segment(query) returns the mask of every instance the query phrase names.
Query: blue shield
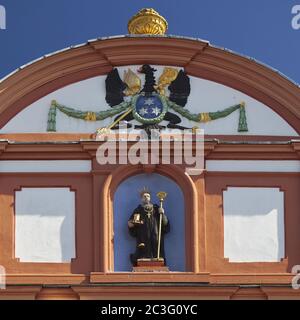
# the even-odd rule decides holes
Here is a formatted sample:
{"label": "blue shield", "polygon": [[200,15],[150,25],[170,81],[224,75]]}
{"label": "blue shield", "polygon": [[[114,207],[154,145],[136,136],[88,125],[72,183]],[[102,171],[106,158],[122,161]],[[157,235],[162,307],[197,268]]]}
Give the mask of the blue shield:
{"label": "blue shield", "polygon": [[160,95],[154,93],[150,95],[141,94],[136,96],[133,100],[133,105],[134,109],[133,114],[136,120],[142,123],[149,124],[155,124],[161,122],[163,119],[167,110],[167,106],[164,100]]}

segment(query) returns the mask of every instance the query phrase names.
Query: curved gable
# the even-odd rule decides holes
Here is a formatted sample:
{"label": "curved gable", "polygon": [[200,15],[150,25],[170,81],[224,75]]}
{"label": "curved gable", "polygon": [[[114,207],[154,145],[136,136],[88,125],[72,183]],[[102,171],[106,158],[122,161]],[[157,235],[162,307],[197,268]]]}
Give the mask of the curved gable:
{"label": "curved gable", "polygon": [[[146,63],[154,65],[165,65],[183,67],[191,78],[195,77],[196,81],[215,82],[244,94],[273,110],[274,117],[279,116],[292,127],[286,126],[287,130],[285,135],[297,135],[300,131],[300,89],[293,83],[272,70],[254,61],[211,46],[206,42],[188,39],[171,37],[123,37],[92,41],[82,46],[70,49],[51,55],[23,68],[1,82],[0,87],[0,127],[4,128],[5,124],[24,109],[57,90],[77,82],[94,77],[104,77],[113,67],[137,65]],[[274,122],[276,127],[282,119]],[[268,132],[261,132],[261,134],[268,134]],[[228,131],[223,134],[230,134]]]}

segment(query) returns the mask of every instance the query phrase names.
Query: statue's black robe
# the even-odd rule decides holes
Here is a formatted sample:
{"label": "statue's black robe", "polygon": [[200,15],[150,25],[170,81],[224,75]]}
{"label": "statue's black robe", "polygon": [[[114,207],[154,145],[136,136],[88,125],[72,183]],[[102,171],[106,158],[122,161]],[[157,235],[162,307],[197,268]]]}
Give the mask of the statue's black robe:
{"label": "statue's black robe", "polygon": [[[129,228],[129,232],[132,236],[136,238],[136,249],[135,253],[130,255],[130,259],[133,265],[136,265],[137,259],[147,258],[152,259],[157,259],[158,243],[159,225],[160,215],[158,211],[159,206],[155,204],[153,206],[153,212],[148,219],[147,213],[144,209],[142,205],[139,205],[133,212],[129,220],[133,222],[134,214],[140,213],[140,220],[143,221],[143,224],[134,225],[133,227]],[[164,213],[162,216],[161,243],[160,246],[160,257],[165,259],[164,240],[164,236],[170,229],[170,225],[167,217]],[[143,247],[138,245],[142,243],[146,245]]]}

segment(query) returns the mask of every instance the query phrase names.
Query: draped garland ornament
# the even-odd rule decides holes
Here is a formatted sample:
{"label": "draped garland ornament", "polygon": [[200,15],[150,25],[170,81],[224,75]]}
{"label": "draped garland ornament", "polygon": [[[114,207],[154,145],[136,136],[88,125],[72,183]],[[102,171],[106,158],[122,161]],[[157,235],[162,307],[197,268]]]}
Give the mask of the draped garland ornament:
{"label": "draped garland ornament", "polygon": [[130,107],[130,102],[123,102],[117,106],[108,110],[96,112],[90,111],[83,111],[77,110],[73,108],[64,106],[65,105],[59,104],[56,100],[52,100],[50,108],[48,115],[48,121],[47,132],[56,132],[56,115],[58,110],[70,117],[87,121],[100,121],[113,116],[117,115]]}
{"label": "draped garland ornament", "polygon": [[[130,101],[120,103],[120,104],[110,109],[96,112],[92,111],[83,111],[79,110],[59,104],[56,100],[53,100],[49,109],[47,131],[50,132],[56,132],[56,120],[57,110],[72,118],[79,119],[86,121],[100,121],[117,115],[123,112],[135,112],[132,101],[136,99],[134,95]],[[244,102],[231,106],[219,111],[213,112],[195,113],[195,114],[171,101],[165,96],[161,95],[160,98],[165,106],[172,109],[186,119],[199,123],[204,123],[226,117],[235,111],[239,110],[238,132],[247,132],[248,130],[245,106]]]}

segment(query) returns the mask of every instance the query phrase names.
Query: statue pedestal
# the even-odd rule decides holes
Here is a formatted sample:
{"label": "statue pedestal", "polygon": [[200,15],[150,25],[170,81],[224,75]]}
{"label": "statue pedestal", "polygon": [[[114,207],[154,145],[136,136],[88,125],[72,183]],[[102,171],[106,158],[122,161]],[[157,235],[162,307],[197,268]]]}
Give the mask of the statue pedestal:
{"label": "statue pedestal", "polygon": [[133,272],[169,272],[169,268],[168,267],[164,265],[164,259],[138,259],[137,262],[137,266],[133,267]]}

